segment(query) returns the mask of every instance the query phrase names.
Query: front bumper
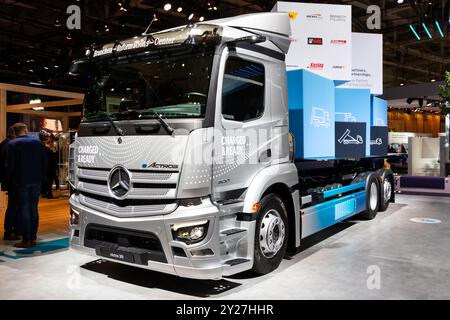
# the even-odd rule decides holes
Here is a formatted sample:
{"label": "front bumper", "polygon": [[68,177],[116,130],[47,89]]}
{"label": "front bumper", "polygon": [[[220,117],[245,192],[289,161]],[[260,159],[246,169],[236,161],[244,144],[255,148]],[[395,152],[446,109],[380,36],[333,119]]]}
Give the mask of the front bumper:
{"label": "front bumper", "polygon": [[[241,234],[239,239],[233,239],[229,241],[223,237],[220,232],[226,219],[221,218],[219,209],[206,197],[199,206],[187,207],[179,206],[172,214],[144,217],[119,218],[93,210],[79,203],[77,195],[72,195],[70,202],[71,207],[79,213],[78,224],[70,226],[70,240],[71,248],[78,250],[90,255],[100,257],[104,259],[125,264],[184,277],[198,279],[219,279],[223,276],[230,275],[250,269],[253,265],[252,256],[253,258],[252,243],[248,243],[249,234],[253,232],[254,226],[250,224],[247,232]],[[162,250],[168,263],[149,260],[146,265],[130,263],[102,256],[97,255],[96,250],[85,245],[86,227],[94,225],[133,231],[150,233],[156,236],[160,242]],[[170,226],[175,223],[182,223],[198,220],[209,220],[209,225],[206,237],[201,242],[190,245],[180,241],[173,240]],[[238,254],[242,255],[243,247],[245,256],[251,257],[247,262],[237,265],[229,265],[225,262]],[[179,251],[184,252],[185,257],[180,255]],[[205,251],[208,255],[202,255]]]}

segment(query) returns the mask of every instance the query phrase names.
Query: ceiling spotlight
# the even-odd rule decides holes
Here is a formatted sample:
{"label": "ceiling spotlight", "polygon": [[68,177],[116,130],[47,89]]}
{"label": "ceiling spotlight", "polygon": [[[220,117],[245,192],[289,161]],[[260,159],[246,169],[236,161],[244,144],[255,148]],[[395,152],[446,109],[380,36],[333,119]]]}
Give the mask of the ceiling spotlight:
{"label": "ceiling spotlight", "polygon": [[200,23],[201,22],[203,22],[205,18],[202,16],[199,18]]}
{"label": "ceiling spotlight", "polygon": [[397,0],[398,5],[399,4],[401,4],[405,1],[403,0]]}
{"label": "ceiling spotlight", "polygon": [[178,7],[177,9],[177,13],[178,11],[179,13],[183,11],[183,8],[182,7]]}
{"label": "ceiling spotlight", "polygon": [[188,20],[193,20],[191,19],[195,16],[193,15],[195,14],[191,13],[188,18]]}
{"label": "ceiling spotlight", "polygon": [[432,79],[429,81],[433,82],[436,82],[436,79]]}
{"label": "ceiling spotlight", "polygon": [[167,11],[171,10],[172,6],[170,3],[166,3],[163,8],[164,8],[165,11]]}
{"label": "ceiling spotlight", "polygon": [[69,33],[66,37],[67,40],[71,40],[72,38],[70,34]]}
{"label": "ceiling spotlight", "polygon": [[57,19],[54,24],[55,27],[60,27],[61,25],[60,21]]}
{"label": "ceiling spotlight", "polygon": [[400,83],[400,86],[404,86],[405,84],[404,83]]}

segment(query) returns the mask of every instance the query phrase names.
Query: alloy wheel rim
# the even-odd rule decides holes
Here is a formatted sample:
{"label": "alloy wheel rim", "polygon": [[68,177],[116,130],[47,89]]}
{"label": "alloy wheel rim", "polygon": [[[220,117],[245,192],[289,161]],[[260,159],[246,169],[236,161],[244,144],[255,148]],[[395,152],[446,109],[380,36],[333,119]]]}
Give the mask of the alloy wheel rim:
{"label": "alloy wheel rim", "polygon": [[278,211],[274,209],[267,211],[261,221],[259,236],[260,234],[260,240],[259,238],[261,253],[267,258],[272,258],[279,252],[283,245],[285,238],[285,225]]}
{"label": "alloy wheel rim", "polygon": [[378,197],[377,186],[375,182],[372,182],[371,186],[370,187],[370,206],[371,210],[375,211],[378,203]]}

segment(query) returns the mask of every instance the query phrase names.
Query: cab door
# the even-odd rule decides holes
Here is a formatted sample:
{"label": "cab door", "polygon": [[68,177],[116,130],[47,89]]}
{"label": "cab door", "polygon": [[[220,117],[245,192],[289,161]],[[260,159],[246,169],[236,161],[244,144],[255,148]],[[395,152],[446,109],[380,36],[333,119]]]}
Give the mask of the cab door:
{"label": "cab door", "polygon": [[230,52],[226,48],[223,56],[219,74],[217,102],[217,113],[215,119],[213,171],[212,187],[214,196],[217,201],[230,201],[243,198],[245,192],[255,175],[266,166],[270,165],[272,152],[270,143],[272,122],[270,108],[269,71],[269,65],[257,54],[247,50],[237,48]]}

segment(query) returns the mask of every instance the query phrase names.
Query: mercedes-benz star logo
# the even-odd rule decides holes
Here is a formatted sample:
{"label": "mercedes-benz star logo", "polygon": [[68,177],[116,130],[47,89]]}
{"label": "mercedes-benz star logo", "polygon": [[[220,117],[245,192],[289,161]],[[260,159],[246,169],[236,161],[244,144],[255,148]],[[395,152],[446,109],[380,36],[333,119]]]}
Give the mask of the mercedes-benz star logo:
{"label": "mercedes-benz star logo", "polygon": [[119,198],[123,197],[128,193],[130,189],[131,181],[130,175],[126,169],[122,167],[118,166],[120,167],[115,167],[111,172],[109,176],[109,187],[113,195]]}

